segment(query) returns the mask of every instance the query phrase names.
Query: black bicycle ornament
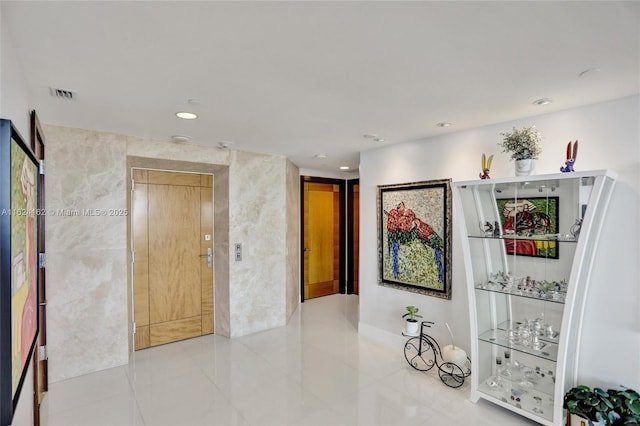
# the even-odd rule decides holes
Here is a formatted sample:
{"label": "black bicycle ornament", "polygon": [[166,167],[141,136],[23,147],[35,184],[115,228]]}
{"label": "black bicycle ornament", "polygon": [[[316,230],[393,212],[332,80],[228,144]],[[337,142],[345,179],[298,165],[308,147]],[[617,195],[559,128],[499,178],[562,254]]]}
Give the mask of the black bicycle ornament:
{"label": "black bicycle ornament", "polygon": [[438,368],[438,374],[441,381],[446,385],[453,388],[457,388],[463,385],[465,380],[471,373],[471,361],[467,356],[463,366],[455,363],[444,360],[440,347],[436,340],[425,332],[425,328],[429,328],[435,323],[431,321],[423,321],[421,324],[420,336],[410,338],[405,344],[404,352],[407,362],[416,370],[425,372],[431,370],[434,366]]}

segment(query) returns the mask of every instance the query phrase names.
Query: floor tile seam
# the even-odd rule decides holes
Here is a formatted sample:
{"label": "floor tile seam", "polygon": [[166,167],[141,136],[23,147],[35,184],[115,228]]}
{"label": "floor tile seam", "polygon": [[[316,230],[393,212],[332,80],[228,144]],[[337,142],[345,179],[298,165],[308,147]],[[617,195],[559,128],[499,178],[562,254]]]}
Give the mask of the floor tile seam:
{"label": "floor tile seam", "polygon": [[[109,391],[99,397],[95,396],[95,393],[91,393],[91,397],[87,400],[83,401],[83,405],[87,405],[97,403],[106,399],[112,398],[129,392],[134,393],[127,375],[123,370],[123,373],[127,382],[127,390],[117,391],[113,391],[111,387],[104,387],[109,390]],[[70,408],[65,408],[59,409],[52,408],[51,400],[55,391],[56,394],[63,391],[55,389],[50,389],[46,394],[49,399],[49,413],[57,413],[70,410]],[[113,368],[83,375],[73,378],[65,379],[64,382],[73,381],[82,378],[86,378],[91,375],[116,368],[120,368],[124,366],[113,367]],[[54,382],[58,384],[62,382]]]}

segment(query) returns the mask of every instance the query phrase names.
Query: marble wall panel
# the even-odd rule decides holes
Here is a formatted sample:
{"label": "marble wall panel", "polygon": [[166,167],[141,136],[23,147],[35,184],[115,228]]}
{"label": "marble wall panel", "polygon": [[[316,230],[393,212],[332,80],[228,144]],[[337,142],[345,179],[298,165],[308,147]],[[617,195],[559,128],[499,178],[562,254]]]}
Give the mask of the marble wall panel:
{"label": "marble wall panel", "polygon": [[289,161],[287,161],[286,176],[286,194],[287,214],[286,249],[287,247],[286,266],[286,317],[287,321],[299,306],[300,294],[300,204],[300,183],[299,168]]}
{"label": "marble wall panel", "polygon": [[47,159],[45,163],[47,216],[46,220],[48,325],[48,350],[50,354],[50,380],[55,381],[126,363],[128,358],[127,321],[126,227],[127,223],[125,189],[125,162],[126,145],[123,138],[115,135],[51,126],[45,126]]}
{"label": "marble wall panel", "polygon": [[230,260],[230,291],[231,337],[240,336],[285,324],[286,236],[287,207],[286,202],[286,158],[235,151],[231,155],[229,205],[230,235],[229,242],[232,252],[234,243],[241,243],[243,251],[242,261]]}

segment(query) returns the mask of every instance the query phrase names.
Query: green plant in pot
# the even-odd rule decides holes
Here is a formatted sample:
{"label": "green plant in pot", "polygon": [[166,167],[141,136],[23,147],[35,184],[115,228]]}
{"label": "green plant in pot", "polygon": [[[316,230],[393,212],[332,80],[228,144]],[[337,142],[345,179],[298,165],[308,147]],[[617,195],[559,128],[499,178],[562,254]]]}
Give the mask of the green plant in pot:
{"label": "green plant in pot", "polygon": [[407,312],[401,317],[406,318],[406,323],[405,334],[413,336],[419,335],[419,330],[420,324],[416,318],[422,318],[422,315],[418,314],[419,308],[416,307],[412,305],[406,307]]}
{"label": "green plant in pot", "polygon": [[513,126],[513,131],[501,133],[503,140],[499,145],[503,148],[503,152],[510,154],[511,159],[515,160],[516,176],[524,176],[532,174],[534,166],[534,160],[537,159],[542,150],[540,144],[542,137],[535,127],[535,126],[517,129]]}
{"label": "green plant in pot", "polygon": [[[640,424],[640,397],[636,391],[629,389],[617,390],[609,389],[607,392],[600,388],[593,388],[593,390],[586,386],[582,385],[578,385],[565,393],[563,407],[567,409],[569,413],[585,419],[589,426],[593,426],[597,423],[603,425],[621,425]],[[572,426],[580,426],[580,422],[574,425],[572,421]]]}
{"label": "green plant in pot", "polygon": [[632,424],[640,424],[640,395],[637,391],[630,389],[626,389],[618,390],[610,389],[607,391],[610,400],[614,407],[614,412],[620,416],[620,419],[611,424],[631,425]]}

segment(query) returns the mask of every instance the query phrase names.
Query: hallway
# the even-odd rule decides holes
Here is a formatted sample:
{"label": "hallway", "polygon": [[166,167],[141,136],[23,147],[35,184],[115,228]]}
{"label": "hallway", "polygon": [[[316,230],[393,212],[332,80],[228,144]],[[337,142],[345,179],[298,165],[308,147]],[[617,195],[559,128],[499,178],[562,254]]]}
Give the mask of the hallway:
{"label": "hallway", "polygon": [[214,334],[136,352],[128,365],[51,384],[42,407],[43,426],[100,425],[364,425],[512,425],[534,423],[482,401],[476,404],[469,401],[468,380],[461,389],[451,389],[443,385],[435,374],[415,372],[406,362],[401,348],[393,349],[359,338],[357,333],[358,297],[339,294],[306,301],[295,313],[287,326],[231,340]]}

